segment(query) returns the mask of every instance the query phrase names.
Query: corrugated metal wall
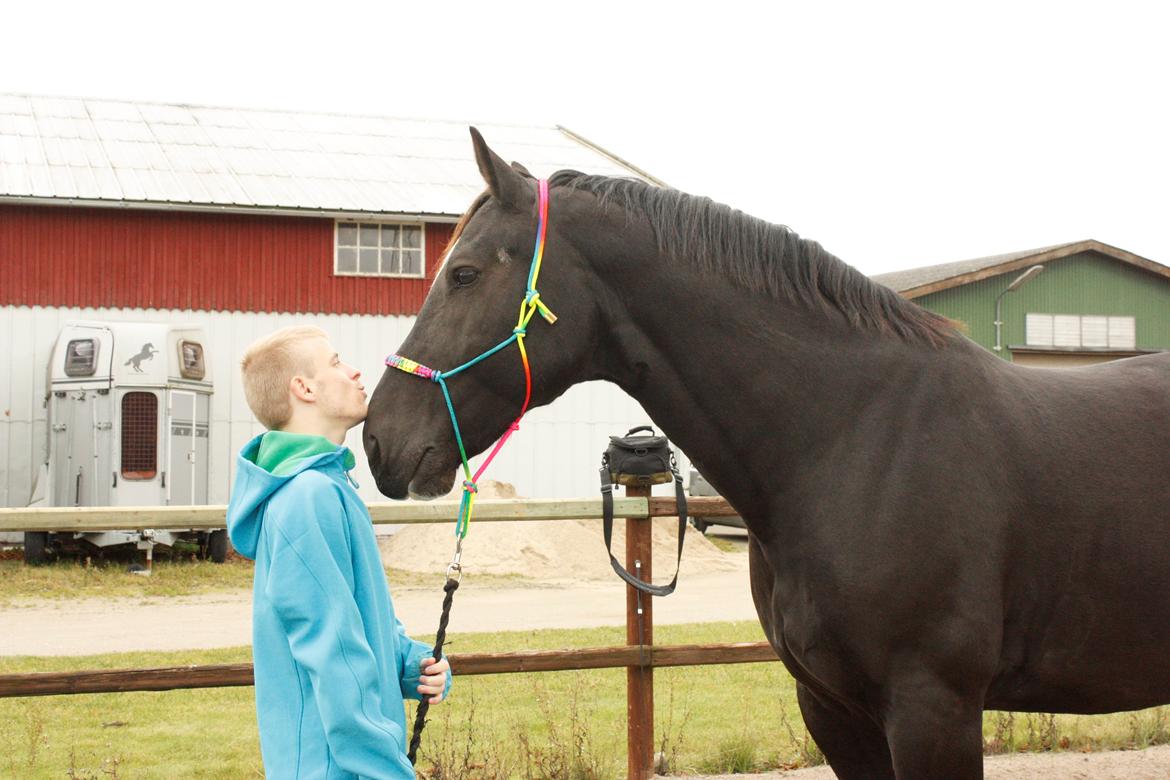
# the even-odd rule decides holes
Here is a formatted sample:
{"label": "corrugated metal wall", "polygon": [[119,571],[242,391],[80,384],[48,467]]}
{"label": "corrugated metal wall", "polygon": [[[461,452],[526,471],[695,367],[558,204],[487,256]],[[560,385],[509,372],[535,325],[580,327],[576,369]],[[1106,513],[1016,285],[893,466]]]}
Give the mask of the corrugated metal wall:
{"label": "corrugated metal wall", "polygon": [[[430,279],[389,279],[333,275],[333,219],[85,208],[0,205],[0,305],[364,314],[416,314],[430,286]],[[454,225],[430,223],[426,231],[426,269],[432,275]]]}
{"label": "corrugated metal wall", "polygon": [[[46,412],[43,405],[48,360],[59,329],[66,320],[189,322],[203,326],[209,335],[205,353],[215,381],[211,420],[211,474],[210,503],[227,503],[236,453],[248,439],[263,430],[247,407],[238,371],[239,360],[250,342],[282,326],[310,322],[327,330],[339,352],[373,382],[382,373],[384,356],[397,350],[415,318],[398,316],[286,315],[255,313],[219,313],[165,310],[33,308],[0,306],[0,477],[0,506],[24,506],[28,500],[37,466],[46,456]],[[597,495],[597,468],[609,435],[649,421],[639,405],[612,384],[593,382],[574,387],[550,406],[532,411],[484,476],[514,484],[520,495],[532,497],[568,497]],[[366,467],[358,428],[346,441],[358,456],[355,474],[365,500],[382,500]]]}
{"label": "corrugated metal wall", "polygon": [[[1025,317],[1027,313],[1134,316],[1136,321],[1136,343],[1138,350],[1170,349],[1170,281],[1091,251],[1046,263],[1045,271],[1003,298],[1003,342],[1004,346],[1023,344],[1025,339]],[[962,322],[969,337],[990,350],[995,342],[994,323],[995,299],[1023,270],[1013,272],[914,299],[919,305]]]}

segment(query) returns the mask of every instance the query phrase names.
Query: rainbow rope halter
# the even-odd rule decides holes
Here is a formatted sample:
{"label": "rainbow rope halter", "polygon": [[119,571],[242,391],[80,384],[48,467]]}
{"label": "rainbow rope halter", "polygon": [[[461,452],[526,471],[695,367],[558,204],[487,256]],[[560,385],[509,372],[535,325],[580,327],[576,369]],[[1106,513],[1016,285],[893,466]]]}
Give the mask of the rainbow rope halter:
{"label": "rainbow rope halter", "polygon": [[[508,338],[469,361],[449,371],[439,371],[397,354],[387,356],[386,365],[435,382],[442,391],[460,453],[464,473],[463,490],[455,532],[458,539],[455,557],[448,569],[448,577],[461,571],[460,558],[462,541],[466,536],[473,512],[478,480],[512,434],[519,429],[519,424],[530,403],[532,386],[530,366],[525,346],[528,325],[537,311],[550,324],[555,323],[557,318],[541,300],[537,285],[545,244],[548,219],[549,188],[547,180],[541,179],[538,183],[538,225],[534,251],[527,282],[527,288],[520,304],[517,324]],[[472,474],[463,442],[457,417],[446,380],[509,346],[513,341],[518,345],[525,376],[525,397],[519,414],[496,444],[478,470]]]}

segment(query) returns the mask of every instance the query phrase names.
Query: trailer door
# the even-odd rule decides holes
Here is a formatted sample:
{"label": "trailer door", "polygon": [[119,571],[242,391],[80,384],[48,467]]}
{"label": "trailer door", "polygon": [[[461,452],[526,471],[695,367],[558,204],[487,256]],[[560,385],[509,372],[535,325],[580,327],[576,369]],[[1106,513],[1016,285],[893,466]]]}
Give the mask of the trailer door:
{"label": "trailer door", "polygon": [[195,461],[193,465],[194,469],[193,498],[192,503],[200,505],[208,504],[209,486],[209,458],[210,404],[211,398],[209,394],[201,393],[196,396],[196,412],[193,444]]}
{"label": "trailer door", "polygon": [[124,506],[153,506],[165,503],[160,498],[160,488],[165,488],[166,470],[159,470],[159,441],[161,437],[158,391],[143,389],[119,389],[115,391],[117,416],[115,428],[119,445],[119,464],[114,504]]}
{"label": "trailer door", "polygon": [[91,504],[95,506],[111,506],[112,489],[117,485],[117,476],[113,459],[114,444],[113,437],[113,405],[110,390],[99,390],[91,395],[93,406],[92,428],[93,432],[93,472],[91,499]]}
{"label": "trailer door", "polygon": [[52,401],[52,421],[50,445],[53,468],[53,506],[80,506],[89,505],[87,493],[92,476],[89,472],[92,464],[92,404],[88,402],[92,391],[80,390],[54,391]]}
{"label": "trailer door", "polygon": [[167,488],[167,504],[190,505],[195,503],[196,471],[196,393],[188,391],[171,390],[169,394],[168,425],[169,433],[169,478]]}

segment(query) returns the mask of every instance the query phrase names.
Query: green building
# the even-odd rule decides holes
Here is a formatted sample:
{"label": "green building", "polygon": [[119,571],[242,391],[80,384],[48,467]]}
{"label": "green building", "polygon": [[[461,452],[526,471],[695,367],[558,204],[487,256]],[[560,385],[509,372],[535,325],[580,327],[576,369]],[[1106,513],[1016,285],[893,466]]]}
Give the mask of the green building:
{"label": "green building", "polygon": [[1019,364],[1046,366],[1084,365],[1170,349],[1170,267],[1092,239],[1039,249],[882,274],[871,277],[927,309],[953,319],[973,341]]}

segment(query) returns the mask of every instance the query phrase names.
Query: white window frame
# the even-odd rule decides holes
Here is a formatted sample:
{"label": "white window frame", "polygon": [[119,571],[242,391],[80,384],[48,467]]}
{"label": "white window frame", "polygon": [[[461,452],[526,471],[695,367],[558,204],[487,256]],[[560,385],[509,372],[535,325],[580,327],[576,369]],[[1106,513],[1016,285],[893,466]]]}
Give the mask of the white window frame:
{"label": "white window frame", "polygon": [[[379,278],[425,279],[427,274],[426,261],[426,223],[420,221],[398,220],[364,220],[356,219],[335,219],[333,235],[333,272],[334,276]],[[381,230],[383,226],[396,227],[418,227],[420,234],[419,251],[419,271],[415,273],[394,273],[351,271],[341,271],[338,267],[340,245],[339,240],[340,227],[342,223],[357,225],[359,244],[354,247],[359,253],[356,262],[356,267],[360,269],[360,234],[362,226],[377,226],[379,230],[379,252],[390,249],[402,250],[400,237],[398,247],[381,247],[382,234]],[[413,248],[405,251],[415,251]],[[379,254],[379,264],[382,259]]]}
{"label": "white window frame", "polygon": [[[1136,318],[1131,315],[1063,315],[1033,312],[1025,314],[1025,346],[1031,348],[1064,349],[1084,349],[1108,351],[1132,351],[1136,349]],[[1096,321],[1100,327],[1100,320],[1104,320],[1106,345],[1085,345],[1085,319]],[[1055,322],[1059,319],[1068,324],[1074,317],[1077,321],[1077,344],[1056,344],[1058,332]],[[1029,320],[1044,318],[1048,322],[1046,327],[1034,330],[1029,324]],[[1047,340],[1033,340],[1032,336],[1040,331],[1048,335]],[[1122,335],[1129,337],[1123,341],[1119,340]]]}

